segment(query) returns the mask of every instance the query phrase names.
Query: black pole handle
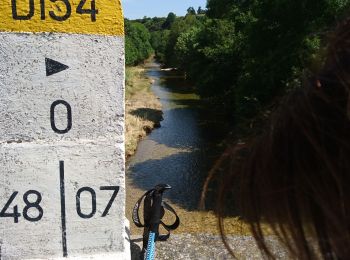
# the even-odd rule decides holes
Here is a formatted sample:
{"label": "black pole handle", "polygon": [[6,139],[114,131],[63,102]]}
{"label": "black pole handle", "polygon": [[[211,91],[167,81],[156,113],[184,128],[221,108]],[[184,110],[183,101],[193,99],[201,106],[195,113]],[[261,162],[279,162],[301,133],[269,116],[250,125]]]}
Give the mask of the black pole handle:
{"label": "black pole handle", "polygon": [[171,186],[166,184],[160,184],[155,187],[152,197],[153,201],[151,210],[150,227],[150,231],[153,232],[158,235],[159,233],[159,226],[161,222],[161,218],[162,218],[164,214],[164,210],[162,207],[162,199],[164,191],[171,189]]}

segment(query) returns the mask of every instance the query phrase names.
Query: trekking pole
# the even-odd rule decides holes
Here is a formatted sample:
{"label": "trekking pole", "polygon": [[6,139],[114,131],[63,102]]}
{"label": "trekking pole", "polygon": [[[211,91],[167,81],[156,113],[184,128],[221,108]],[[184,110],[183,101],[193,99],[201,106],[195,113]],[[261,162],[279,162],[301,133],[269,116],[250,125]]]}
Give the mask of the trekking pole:
{"label": "trekking pole", "polygon": [[149,235],[147,249],[147,253],[145,259],[148,260],[154,260],[155,246],[156,239],[159,234],[159,225],[164,214],[165,213],[160,211],[162,211],[162,198],[164,191],[172,188],[168,185],[157,185],[153,193],[153,201],[151,209],[151,213],[149,231]]}
{"label": "trekking pole", "polygon": [[[135,205],[133,211],[133,220],[136,226],[144,228],[143,241],[143,247],[142,251],[145,260],[154,260],[155,254],[155,244],[158,239],[164,241],[168,239],[170,235],[170,230],[175,230],[179,226],[180,222],[179,218],[174,209],[170,205],[163,201],[163,193],[167,190],[171,189],[170,185],[164,184],[159,184],[153,189],[146,192],[138,201]],[[162,222],[162,219],[165,213],[165,209],[171,212],[175,215],[176,219],[172,225],[167,225]],[[144,198],[144,224],[141,224],[138,212],[139,212],[140,204]],[[159,227],[160,223],[168,232],[168,234],[163,236],[159,236]]]}

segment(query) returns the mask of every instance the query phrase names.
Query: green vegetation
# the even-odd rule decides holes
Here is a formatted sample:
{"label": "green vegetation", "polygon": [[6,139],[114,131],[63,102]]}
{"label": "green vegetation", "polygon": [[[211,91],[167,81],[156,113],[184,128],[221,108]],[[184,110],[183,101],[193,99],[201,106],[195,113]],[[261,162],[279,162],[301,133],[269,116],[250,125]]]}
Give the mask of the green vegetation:
{"label": "green vegetation", "polygon": [[128,20],[125,20],[125,30],[126,34],[125,43],[126,61],[126,65],[136,65],[143,61],[149,57],[153,51],[150,41],[151,37],[149,32],[143,24],[136,22],[132,22]]}
{"label": "green vegetation", "polygon": [[[274,0],[264,1],[216,0],[208,0],[206,11],[199,7],[197,12],[193,7],[188,8],[186,17],[177,17],[171,12],[167,18],[146,18],[131,22],[147,28],[150,36],[145,37],[150,41],[142,41],[147,46],[145,55],[150,53],[149,42],[153,48],[157,59],[168,67],[177,67],[185,73],[187,77],[195,86],[202,99],[209,101],[214,110],[225,112],[226,116],[247,133],[250,128],[254,128],[256,122],[260,122],[268,117],[272,106],[278,102],[279,98],[293,88],[298,88],[305,77],[312,74],[314,69],[319,68],[322,64],[322,54],[326,32],[334,26],[336,22],[350,6],[350,0]],[[143,59],[140,57],[134,61],[138,62]]]}
{"label": "green vegetation", "polygon": [[127,101],[131,99],[134,95],[138,94],[138,93],[150,88],[150,80],[145,74],[144,69],[140,66],[135,66],[131,67],[127,67],[125,73],[125,96]]}

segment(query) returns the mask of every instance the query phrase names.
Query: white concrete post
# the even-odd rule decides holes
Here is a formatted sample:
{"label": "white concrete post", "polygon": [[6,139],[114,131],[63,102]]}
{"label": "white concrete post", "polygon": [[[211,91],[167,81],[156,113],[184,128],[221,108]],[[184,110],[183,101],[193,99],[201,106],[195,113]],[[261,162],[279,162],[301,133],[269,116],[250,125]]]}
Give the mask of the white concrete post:
{"label": "white concrete post", "polygon": [[53,259],[57,258],[84,259],[129,259],[130,255],[125,230],[127,223],[125,216],[124,123],[124,26],[120,0],[0,0],[0,190],[0,259]]}

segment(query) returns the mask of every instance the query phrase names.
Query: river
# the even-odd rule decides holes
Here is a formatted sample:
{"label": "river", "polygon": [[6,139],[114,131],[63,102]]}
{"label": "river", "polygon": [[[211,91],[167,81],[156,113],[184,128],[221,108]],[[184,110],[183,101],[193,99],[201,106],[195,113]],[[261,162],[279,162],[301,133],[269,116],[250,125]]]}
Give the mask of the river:
{"label": "river", "polygon": [[[176,233],[208,233],[217,234],[217,219],[211,211],[199,211],[198,207],[203,184],[207,176],[208,171],[220,153],[220,149],[217,145],[223,138],[225,131],[222,125],[218,126],[216,122],[212,122],[205,117],[205,110],[202,109],[199,97],[195,94],[193,89],[182,76],[175,72],[161,70],[159,64],[150,63],[146,65],[148,76],[154,80],[152,91],[159,97],[163,107],[163,120],[160,128],[154,130],[150,135],[140,142],[135,155],[128,161],[126,178],[127,194],[127,216],[130,220],[133,205],[137,200],[146,191],[161,183],[167,183],[173,188],[165,194],[166,200],[176,209],[181,219],[181,224]],[[246,227],[237,219],[230,219],[226,227],[232,233],[247,233]],[[131,234],[140,234],[143,230],[137,230],[131,222]],[[215,191],[211,194],[215,198]]]}

